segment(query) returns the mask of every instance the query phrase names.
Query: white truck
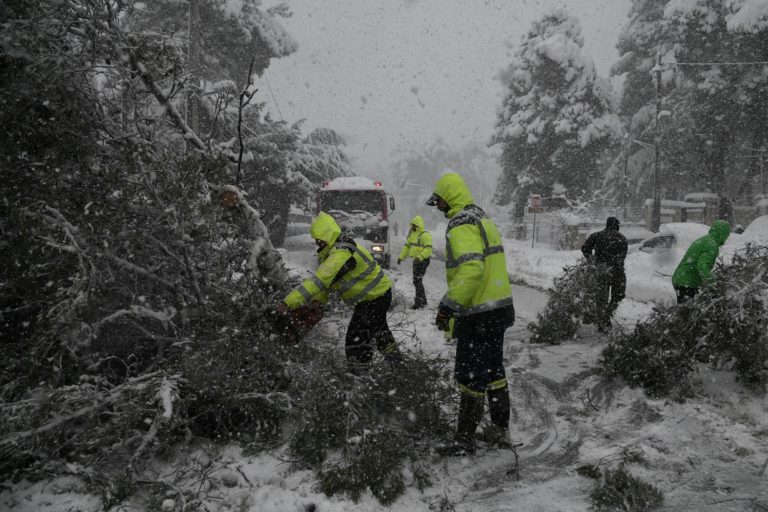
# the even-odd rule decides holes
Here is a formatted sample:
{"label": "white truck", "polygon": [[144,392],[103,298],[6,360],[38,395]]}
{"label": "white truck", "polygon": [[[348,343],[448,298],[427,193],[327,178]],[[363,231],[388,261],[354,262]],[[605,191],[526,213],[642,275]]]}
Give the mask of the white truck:
{"label": "white truck", "polygon": [[355,176],[356,177],[341,177],[324,183],[317,195],[316,213],[322,211],[331,215],[337,222],[343,231],[369,250],[378,263],[384,268],[389,268],[391,260],[391,251],[389,217],[395,206],[394,198],[383,189],[381,182]]}

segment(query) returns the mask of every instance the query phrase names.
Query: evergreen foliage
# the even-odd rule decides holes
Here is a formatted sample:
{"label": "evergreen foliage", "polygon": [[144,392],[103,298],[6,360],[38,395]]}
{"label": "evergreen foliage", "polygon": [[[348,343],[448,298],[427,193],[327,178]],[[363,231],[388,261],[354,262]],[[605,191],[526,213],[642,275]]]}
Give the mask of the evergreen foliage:
{"label": "evergreen foliage", "polygon": [[501,163],[503,171],[496,197],[504,205],[514,200],[516,216],[521,218],[527,197],[533,191],[549,196],[556,185],[564,187],[571,198],[580,198],[591,193],[596,187],[599,168],[598,161],[602,154],[621,133],[620,120],[613,114],[608,83],[597,77],[592,59],[583,52],[583,38],[578,20],[561,9],[556,9],[534,23],[522,39],[505,76],[508,91],[498,118],[494,140],[502,149]]}
{"label": "evergreen foliage", "polygon": [[[745,204],[751,204],[760,181],[760,166],[757,151],[764,149],[768,116],[764,107],[767,86],[768,48],[765,43],[766,27],[745,2],[635,0],[630,10],[630,20],[619,39],[620,60],[613,67],[613,74],[626,76],[622,110],[633,139],[651,144],[658,139],[662,154],[661,181],[663,185],[662,197],[679,198],[687,192],[713,191]],[[650,196],[649,183],[632,191],[635,202]],[[628,141],[627,151],[637,155],[648,151],[643,145]],[[657,123],[656,93],[656,64],[660,65],[659,108]],[[635,172],[633,182],[641,176]]]}
{"label": "evergreen foliage", "polygon": [[402,365],[392,368],[385,362],[377,363],[367,375],[351,375],[337,360],[325,355],[319,355],[311,367],[293,367],[292,372],[301,372],[293,381],[298,398],[294,407],[295,429],[291,437],[290,450],[296,458],[295,465],[317,468],[320,481],[320,489],[327,494],[346,493],[356,502],[367,488],[385,505],[399,497],[405,489],[403,473],[407,470],[413,473],[416,485],[423,488],[428,478],[419,465],[419,460],[427,455],[435,444],[449,436],[451,429],[446,412],[452,409],[455,396],[449,387],[450,369],[444,361],[423,359],[418,356],[409,357]]}
{"label": "evergreen foliage", "polygon": [[602,481],[594,487],[590,494],[589,501],[596,512],[650,512],[659,508],[663,503],[663,496],[658,488],[632,475],[622,466],[615,470],[606,470]]}
{"label": "evergreen foliage", "polygon": [[637,325],[633,332],[616,336],[605,349],[601,357],[601,365],[605,375],[621,377],[632,385],[641,385],[650,396],[686,395],[690,387],[690,374],[699,360],[732,367],[741,382],[749,388],[764,389],[768,380],[768,322],[766,297],[768,293],[768,247],[751,245],[735,254],[729,266],[718,263],[711,284],[703,286],[699,294],[685,303],[672,308],[655,310],[649,319]]}
{"label": "evergreen foliage", "polygon": [[586,262],[582,263],[564,268],[563,275],[555,278],[553,287],[547,291],[548,301],[543,311],[537,314],[537,320],[529,324],[528,328],[532,334],[530,341],[537,343],[546,343],[555,345],[574,336],[581,324],[594,322],[601,318],[602,311],[600,291],[601,276],[608,273],[604,266],[597,266]]}
{"label": "evergreen foliage", "polygon": [[[0,361],[0,477],[37,478],[73,471],[102,491],[106,508],[120,501],[145,475],[155,456],[169,453],[175,444],[199,436],[222,440],[238,440],[260,447],[282,441],[296,395],[289,364],[309,369],[313,361],[292,353],[271,337],[268,312],[277,295],[284,294],[284,268],[258,212],[264,191],[236,187],[232,131],[212,129],[206,138],[189,128],[180,112],[180,78],[185,74],[183,54],[165,38],[137,30],[132,3],[95,0],[51,1],[2,2],[3,36],[0,43],[0,167],[2,171],[0,213],[0,338],[4,356]],[[253,107],[249,137],[265,136],[263,145],[247,139],[247,162],[280,162],[277,180],[289,174],[306,184],[329,172],[346,172],[344,155],[329,137],[301,143],[299,129],[272,122]],[[218,126],[228,127],[234,112],[224,106]]]}

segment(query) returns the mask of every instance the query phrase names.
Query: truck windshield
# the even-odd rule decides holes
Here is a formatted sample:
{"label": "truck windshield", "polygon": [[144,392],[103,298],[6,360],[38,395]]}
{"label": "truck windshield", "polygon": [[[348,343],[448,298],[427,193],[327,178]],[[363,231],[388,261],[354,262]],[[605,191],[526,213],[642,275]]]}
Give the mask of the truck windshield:
{"label": "truck windshield", "polygon": [[344,191],[322,191],[320,198],[320,209],[326,212],[337,211],[349,214],[366,213],[378,218],[386,204],[383,193],[377,191],[355,190],[346,190]]}

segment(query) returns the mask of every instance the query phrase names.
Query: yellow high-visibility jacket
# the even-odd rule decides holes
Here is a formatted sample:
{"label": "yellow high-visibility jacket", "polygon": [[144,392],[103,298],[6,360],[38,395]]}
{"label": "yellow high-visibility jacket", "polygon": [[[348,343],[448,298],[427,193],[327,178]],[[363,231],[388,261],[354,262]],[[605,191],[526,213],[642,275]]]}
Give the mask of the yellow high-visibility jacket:
{"label": "yellow high-visibility jacket", "polygon": [[[360,302],[373,300],[385,294],[392,286],[391,281],[366,249],[353,241],[340,239],[341,230],[333,217],[321,211],[311,224],[310,233],[314,239],[328,243],[318,254],[320,264],[315,274],[307,279],[285,297],[284,302],[291,310],[314,301],[326,304],[330,291],[338,291],[345,302],[352,305]],[[342,276],[337,276],[343,269],[348,269]]]}
{"label": "yellow high-visibility jacket", "polygon": [[405,245],[400,253],[399,260],[406,260],[409,256],[418,261],[423,261],[432,257],[432,235],[424,229],[424,221],[422,217],[418,215],[411,220],[411,226],[417,226],[417,230],[410,229]]}
{"label": "yellow high-visibility jacket", "polygon": [[446,273],[448,289],[440,304],[440,308],[449,312],[451,316],[458,319],[479,313],[488,312],[503,308],[511,308],[511,318],[505,327],[514,323],[513,302],[511,288],[501,237],[495,224],[479,207],[475,206],[471,193],[461,177],[456,173],[447,173],[440,178],[435,187],[434,193],[448,203],[450,209],[447,216],[450,220],[446,234]]}

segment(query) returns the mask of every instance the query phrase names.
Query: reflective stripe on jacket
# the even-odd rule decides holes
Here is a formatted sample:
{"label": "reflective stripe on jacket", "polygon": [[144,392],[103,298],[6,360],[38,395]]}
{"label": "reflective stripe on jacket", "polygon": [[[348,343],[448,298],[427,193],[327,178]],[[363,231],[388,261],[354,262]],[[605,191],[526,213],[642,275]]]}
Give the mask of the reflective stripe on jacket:
{"label": "reflective stripe on jacket", "polygon": [[424,229],[424,222],[421,216],[416,216],[411,221],[411,225],[417,226],[417,230],[410,229],[404,246],[400,254],[399,259],[404,260],[410,256],[419,261],[423,261],[432,257],[432,235]]}
{"label": "reflective stripe on jacket", "polygon": [[[366,249],[353,241],[339,240],[341,231],[333,218],[321,212],[313,223],[311,230],[312,236],[329,244],[319,254],[320,264],[315,274],[311,276],[287,295],[284,301],[289,308],[293,309],[313,301],[327,303],[329,291],[338,291],[345,302],[353,305],[359,302],[373,300],[385,294],[392,286],[390,280]],[[353,257],[354,266],[339,278],[338,274],[346,267],[352,266],[347,262]]]}

